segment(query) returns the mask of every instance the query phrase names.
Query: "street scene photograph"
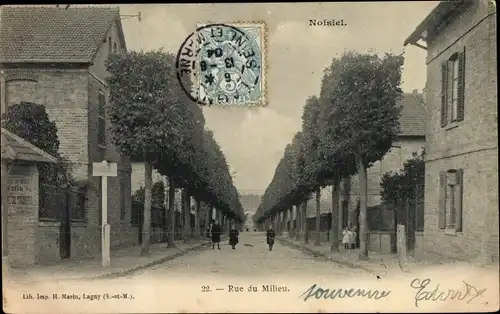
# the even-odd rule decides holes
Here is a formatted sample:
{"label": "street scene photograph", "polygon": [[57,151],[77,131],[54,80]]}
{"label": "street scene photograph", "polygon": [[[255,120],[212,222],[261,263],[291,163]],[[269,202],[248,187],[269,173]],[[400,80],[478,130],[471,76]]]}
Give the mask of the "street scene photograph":
{"label": "street scene photograph", "polygon": [[2,269],[3,312],[9,313],[157,313],[496,312],[500,308],[496,1],[490,0],[433,1],[245,3],[0,5],[1,191]]}

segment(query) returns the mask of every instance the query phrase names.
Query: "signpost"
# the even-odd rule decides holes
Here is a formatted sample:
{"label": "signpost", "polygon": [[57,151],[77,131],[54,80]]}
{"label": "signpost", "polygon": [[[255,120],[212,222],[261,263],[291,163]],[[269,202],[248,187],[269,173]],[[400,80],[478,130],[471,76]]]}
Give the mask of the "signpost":
{"label": "signpost", "polygon": [[101,193],[102,197],[102,233],[101,237],[102,243],[101,250],[102,248],[102,266],[106,267],[110,266],[110,226],[107,221],[107,204],[108,206],[107,197],[107,176],[116,177],[117,175],[117,163],[108,163],[105,159],[101,162],[93,162],[93,176],[102,177],[102,189]]}
{"label": "signpost", "polygon": [[406,259],[407,249],[406,240],[405,225],[401,224],[397,224],[397,250],[401,264],[405,264],[406,263]]}

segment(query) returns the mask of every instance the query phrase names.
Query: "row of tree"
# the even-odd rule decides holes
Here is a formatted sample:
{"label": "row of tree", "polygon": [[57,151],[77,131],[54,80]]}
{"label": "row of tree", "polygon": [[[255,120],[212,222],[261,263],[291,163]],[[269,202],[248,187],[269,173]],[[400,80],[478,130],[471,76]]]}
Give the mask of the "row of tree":
{"label": "row of tree", "polygon": [[144,219],[142,255],[148,254],[149,248],[152,194],[152,169],[169,178],[168,195],[168,209],[170,225],[167,242],[170,246],[174,246],[174,197],[176,187],[183,190],[183,211],[188,215],[190,211],[190,195],[196,199],[196,209],[198,213],[201,202],[219,210],[227,218],[241,223],[244,219],[244,213],[224,155],[214,138],[213,133],[205,128],[205,121],[201,107],[189,99],[182,89],[176,77],[174,55],[160,51],[134,52],[111,55],[107,62],[107,68],[111,75],[107,80],[110,88],[110,109],[109,114],[112,125],[113,138],[115,143],[125,155],[130,156],[133,161],[145,163]]}
{"label": "row of tree", "polygon": [[[277,165],[274,176],[263,197],[254,219],[258,223],[273,220],[279,214],[296,206],[303,222],[306,214],[306,205],[312,194],[316,193],[316,225],[320,224],[320,191],[324,186],[332,185],[332,225],[331,250],[338,250],[338,214],[340,183],[342,179],[358,174],[360,183],[360,259],[368,259],[367,242],[368,233],[367,224],[367,169],[387,153],[399,131],[399,118],[401,110],[397,102],[402,95],[401,85],[401,75],[404,59],[402,55],[387,54],[383,56],[367,53],[346,52],[334,59],[324,72],[319,97],[315,96],[307,98],[302,117],[302,130],[295,135],[292,141],[285,149],[284,155]],[[321,240],[317,233],[316,244]]]}

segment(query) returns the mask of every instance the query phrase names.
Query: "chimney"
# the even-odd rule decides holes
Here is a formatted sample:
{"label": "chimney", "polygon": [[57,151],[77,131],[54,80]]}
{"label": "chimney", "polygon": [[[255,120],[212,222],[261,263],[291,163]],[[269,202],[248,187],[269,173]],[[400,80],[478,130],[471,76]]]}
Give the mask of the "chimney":
{"label": "chimney", "polygon": [[418,89],[413,89],[412,95],[413,94],[414,96],[418,95]]}

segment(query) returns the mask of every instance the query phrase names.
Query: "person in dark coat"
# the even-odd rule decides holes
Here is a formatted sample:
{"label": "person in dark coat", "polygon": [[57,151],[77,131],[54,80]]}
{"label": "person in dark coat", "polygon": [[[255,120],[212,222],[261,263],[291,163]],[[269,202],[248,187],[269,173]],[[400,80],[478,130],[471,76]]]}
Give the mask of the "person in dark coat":
{"label": "person in dark coat", "polygon": [[220,249],[220,240],[222,232],[222,230],[221,225],[217,222],[213,224],[211,230],[212,244],[212,248],[215,249],[215,244],[217,244],[217,248]]}
{"label": "person in dark coat", "polygon": [[268,229],[266,233],[266,237],[267,243],[269,247],[269,249],[271,252],[274,244],[275,238],[276,235],[274,230],[273,229],[272,225],[269,225]]}
{"label": "person in dark coat", "polygon": [[232,249],[235,249],[235,247],[239,242],[239,238],[238,240],[239,233],[235,226],[233,225],[229,233],[229,243],[232,247]]}

